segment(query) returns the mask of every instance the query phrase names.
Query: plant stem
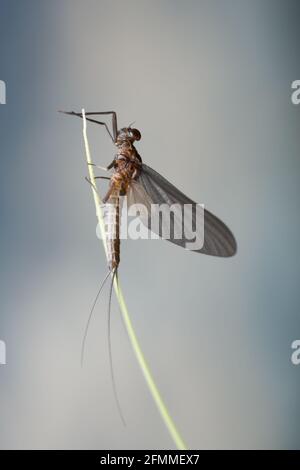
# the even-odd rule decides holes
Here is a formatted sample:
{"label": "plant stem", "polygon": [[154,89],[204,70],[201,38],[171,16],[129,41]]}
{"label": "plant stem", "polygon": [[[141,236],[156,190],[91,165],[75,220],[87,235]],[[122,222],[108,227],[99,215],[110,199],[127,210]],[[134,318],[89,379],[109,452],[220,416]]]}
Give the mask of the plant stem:
{"label": "plant stem", "polygon": [[[114,280],[114,288],[116,295],[127,331],[132,347],[152,397],[155,402],[163,420],[178,450],[186,450],[187,448],[178,430],[177,429],[161,396],[145,358],[137,338],[124,298],[117,275]],[[105,241],[105,234],[103,214],[101,208],[102,202],[98,192],[96,189],[96,182],[91,157],[87,135],[87,123],[84,109],[82,109],[83,125],[83,136],[84,140],[86,157],[88,165],[90,179],[97,217],[102,236],[103,245],[107,257],[107,249]]]}

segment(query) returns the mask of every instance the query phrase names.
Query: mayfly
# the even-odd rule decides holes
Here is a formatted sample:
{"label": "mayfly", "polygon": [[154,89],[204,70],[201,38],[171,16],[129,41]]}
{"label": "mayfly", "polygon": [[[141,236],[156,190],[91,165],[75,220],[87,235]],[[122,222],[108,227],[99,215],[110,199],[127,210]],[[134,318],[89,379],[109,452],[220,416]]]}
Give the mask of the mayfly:
{"label": "mayfly", "polygon": [[[112,115],[112,134],[106,123],[90,118],[86,118],[87,120],[104,126],[117,150],[115,157],[107,167],[102,169],[106,171],[113,170],[109,184],[109,188],[103,199],[103,203],[109,205],[113,211],[114,217],[107,211],[107,218],[110,222],[108,238],[111,242],[107,244],[109,269],[111,273],[117,272],[120,261],[120,197],[126,195],[130,205],[138,204],[147,208],[164,204],[171,206],[175,204],[183,208],[187,205],[197,208],[198,204],[186,196],[173,185],[157,172],[143,162],[134,144],[142,138],[139,130],[130,126],[118,130],[117,121],[117,114],[113,111],[105,112],[87,112],[85,116],[106,115]],[[233,234],[225,224],[208,210],[204,209],[204,240],[201,248],[193,251],[204,254],[220,257],[232,257],[236,252],[237,246]],[[170,236],[167,240],[184,248],[191,238],[185,233],[180,237],[171,236],[174,231],[170,230]],[[151,217],[143,217],[142,221],[152,231]],[[70,112],[62,111],[66,114],[81,117],[83,113]],[[172,229],[177,223],[176,216],[181,214],[177,212],[172,221]],[[192,222],[195,222],[196,212],[195,209],[192,213]],[[157,235],[161,236],[163,230],[160,225]]]}
{"label": "mayfly", "polygon": [[[85,112],[88,121],[104,126],[117,151],[113,161],[105,168],[101,168],[106,171],[113,170],[110,177],[99,177],[109,179],[109,189],[102,200],[105,205],[105,223],[107,227],[106,240],[108,263],[108,273],[101,286],[91,311],[90,318],[102,288],[110,274],[112,277],[109,300],[109,316],[113,281],[117,274],[120,261],[120,201],[123,196],[127,197],[128,208],[134,204],[147,208],[147,216],[140,215],[142,223],[151,231],[173,243],[182,247],[187,247],[194,232],[193,227],[204,232],[198,235],[203,241],[199,249],[191,250],[200,253],[220,257],[231,257],[236,253],[237,247],[233,234],[223,222],[206,209],[202,211],[203,226],[197,227],[198,204],[186,196],[156,171],[144,163],[135,146],[135,142],[141,140],[141,134],[139,130],[130,126],[118,129],[116,112],[112,111],[105,112]],[[167,237],[163,237],[164,229],[164,220],[157,224],[153,224],[151,207],[159,207],[163,205],[172,206],[176,205],[177,209],[173,214],[173,218],[168,221],[170,225]],[[186,205],[191,207],[189,222],[190,229],[181,231],[181,236],[176,235],[176,228],[181,228],[186,221],[182,216]],[[112,116],[112,133],[106,122],[99,121],[93,116]],[[61,111],[66,114],[83,118],[82,113]],[[119,408],[118,400],[116,395],[117,404]]]}

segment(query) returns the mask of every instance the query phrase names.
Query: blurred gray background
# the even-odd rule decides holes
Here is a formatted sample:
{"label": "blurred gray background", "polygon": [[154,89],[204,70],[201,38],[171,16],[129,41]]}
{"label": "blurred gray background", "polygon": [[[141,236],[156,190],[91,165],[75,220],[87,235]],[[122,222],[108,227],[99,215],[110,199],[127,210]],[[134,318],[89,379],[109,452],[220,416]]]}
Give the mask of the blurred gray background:
{"label": "blurred gray background", "polygon": [[[0,193],[1,227],[0,337],[7,345],[7,366],[0,366],[0,448],[131,448],[173,448],[173,444],[152,401],[134,357],[114,300],[112,315],[112,341],[116,380],[128,427],[122,427],[114,402],[108,364],[106,319],[107,289],[99,303],[89,336],[84,370],[80,368],[80,345],[87,316],[100,282],[107,270],[103,250],[95,235],[96,220],[90,190],[84,179],[86,172],[80,120],[58,114],[57,109],[117,110],[121,127],[135,121],[143,136],[137,147],[145,162],[164,175],[186,193],[210,209],[231,227],[238,241],[238,255],[231,259],[216,259],[187,252],[163,241],[123,241],[120,276],[134,325],[155,378],[176,423],[190,448],[298,448],[300,432],[299,403],[300,367],[291,365],[291,342],[300,337],[299,304],[299,190],[300,176],[299,139],[300,108],[291,104],[291,82],[300,78],[299,49],[299,2],[269,0],[183,1],[23,0],[0,0],[0,77],[7,85],[7,105],[0,105],[1,170]],[[102,127],[88,127],[94,160],[101,165],[109,164],[115,151]]]}

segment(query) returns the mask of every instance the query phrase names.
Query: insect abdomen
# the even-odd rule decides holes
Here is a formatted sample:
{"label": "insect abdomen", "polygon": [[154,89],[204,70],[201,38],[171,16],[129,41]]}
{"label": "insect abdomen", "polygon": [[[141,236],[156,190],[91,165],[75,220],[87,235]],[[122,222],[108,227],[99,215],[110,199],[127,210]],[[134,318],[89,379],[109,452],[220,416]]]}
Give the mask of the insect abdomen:
{"label": "insect abdomen", "polygon": [[119,221],[119,191],[115,190],[111,194],[107,203],[105,204],[104,213],[105,232],[106,238],[107,253],[109,268],[111,271],[117,268],[120,262],[120,244]]}

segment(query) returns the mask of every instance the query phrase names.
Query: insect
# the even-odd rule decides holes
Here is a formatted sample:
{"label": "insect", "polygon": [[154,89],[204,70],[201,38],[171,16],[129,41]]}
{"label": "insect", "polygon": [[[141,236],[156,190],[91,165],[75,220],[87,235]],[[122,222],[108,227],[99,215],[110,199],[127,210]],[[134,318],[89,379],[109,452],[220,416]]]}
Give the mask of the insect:
{"label": "insect", "polygon": [[[110,180],[109,188],[103,199],[103,203],[108,203],[115,214],[113,219],[108,212],[107,217],[110,221],[110,229],[108,235],[108,255],[109,269],[112,273],[117,271],[120,261],[120,227],[119,206],[120,196],[126,195],[131,204],[141,204],[147,208],[164,204],[171,206],[175,204],[182,208],[186,205],[192,208],[191,218],[194,223],[197,214],[195,210],[198,204],[186,196],[162,176],[143,162],[135,146],[135,142],[141,140],[141,134],[139,130],[130,126],[118,130],[117,121],[117,114],[113,111],[106,112],[87,112],[85,116],[106,115],[112,115],[112,134],[105,122],[88,117],[87,120],[104,126],[112,141],[117,148],[117,152],[113,160],[106,168],[101,168],[106,171],[113,170]],[[203,245],[200,249],[192,250],[198,253],[220,257],[231,257],[236,253],[237,245],[233,234],[224,223],[210,212],[204,208],[204,236]],[[190,239],[185,232],[181,237],[172,236],[174,230],[170,230],[170,236],[167,240],[184,248]],[[150,217],[141,219],[148,228],[153,230]],[[82,117],[81,113],[63,111],[65,114]],[[176,217],[182,214],[176,213],[171,229],[175,227],[177,222]],[[160,237],[164,228],[155,228]]]}
{"label": "insect", "polygon": [[[108,228],[106,235],[106,241],[109,271],[100,288],[90,314],[87,329],[95,305],[102,288],[108,277],[112,275],[109,303],[109,315],[113,282],[118,270],[120,262],[120,198],[126,195],[130,205],[136,204],[141,205],[147,209],[146,213],[140,217],[144,225],[161,238],[164,232],[168,233],[167,240],[181,247],[186,247],[197,231],[203,230],[203,225],[197,226],[199,213],[204,225],[204,231],[199,235],[202,240],[201,247],[193,250],[198,253],[220,257],[231,257],[236,253],[237,245],[233,234],[223,222],[206,209],[199,210],[199,205],[186,196],[162,176],[143,162],[134,144],[142,138],[139,130],[130,126],[118,129],[116,112],[112,111],[105,112],[85,112],[88,121],[104,126],[117,151],[113,161],[105,168],[101,168],[106,171],[112,170],[112,174],[109,178],[100,176],[97,178],[107,178],[109,182],[109,188],[103,199],[106,209],[105,221]],[[162,204],[168,207],[176,206],[173,217],[168,220],[169,226],[167,232],[164,228],[165,220],[153,225],[153,216],[152,207],[159,208]],[[99,121],[93,116],[112,116],[112,133],[106,122]],[[61,111],[66,114],[83,118],[82,113]],[[186,207],[190,208],[187,219],[183,215]],[[185,228],[189,225],[188,230],[179,230]],[[117,404],[118,400],[115,392]]]}

